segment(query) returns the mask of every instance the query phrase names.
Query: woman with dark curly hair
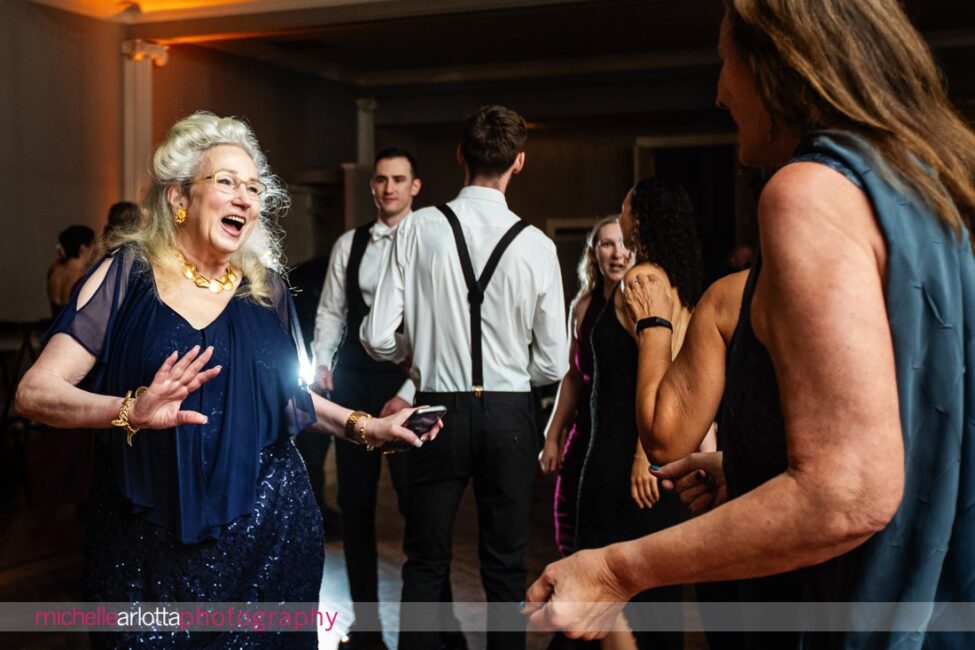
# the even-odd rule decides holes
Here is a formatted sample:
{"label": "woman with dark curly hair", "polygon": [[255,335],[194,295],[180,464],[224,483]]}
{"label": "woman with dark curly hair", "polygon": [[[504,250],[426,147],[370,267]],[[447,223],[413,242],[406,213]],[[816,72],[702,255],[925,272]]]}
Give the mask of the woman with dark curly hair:
{"label": "woman with dark curly hair", "polygon": [[[649,473],[649,462],[639,442],[635,410],[638,368],[637,327],[628,314],[623,294],[616,288],[595,325],[591,337],[594,359],[591,442],[580,480],[576,536],[577,549],[595,548],[643,536],[678,523],[678,501],[674,494],[660,494],[655,478]],[[637,263],[626,275],[655,273],[667,278],[674,291],[674,308],[669,320],[673,328],[672,353],[679,351],[692,309],[702,292],[703,274],[694,211],[685,189],[680,186],[656,177],[638,182],[623,201],[620,223],[628,248],[635,253]],[[681,618],[679,585],[637,594],[633,601],[659,602],[653,609],[654,615],[671,626]],[[639,648],[681,648],[682,633],[637,631],[633,632]],[[632,627],[655,627],[652,621],[634,619],[632,610],[626,613]]]}

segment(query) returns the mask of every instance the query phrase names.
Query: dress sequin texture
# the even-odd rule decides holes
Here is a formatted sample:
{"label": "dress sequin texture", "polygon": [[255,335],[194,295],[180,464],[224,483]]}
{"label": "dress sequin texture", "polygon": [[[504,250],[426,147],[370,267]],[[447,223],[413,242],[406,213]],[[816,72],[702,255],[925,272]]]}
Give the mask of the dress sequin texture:
{"label": "dress sequin texture", "polygon": [[[127,388],[148,384],[164,358],[174,349],[183,354],[195,344],[215,346],[212,363],[225,367],[219,376],[184,402],[183,408],[201,411],[211,419],[206,426],[140,432],[129,449],[120,430],[102,431],[98,437],[85,562],[86,601],[93,602],[318,602],[324,564],[322,523],[305,467],[290,438],[314,420],[311,398],[298,384],[296,348],[290,331],[294,310],[281,278],[273,278],[272,304],[269,308],[237,296],[211,324],[197,331],[157,297],[152,274],[125,250],[117,254],[101,288],[83,309],[66,308],[50,331],[69,334],[97,357],[96,366],[83,386],[97,393],[122,395]],[[92,647],[316,648],[315,629],[304,633],[193,633],[148,632],[92,635]]]}

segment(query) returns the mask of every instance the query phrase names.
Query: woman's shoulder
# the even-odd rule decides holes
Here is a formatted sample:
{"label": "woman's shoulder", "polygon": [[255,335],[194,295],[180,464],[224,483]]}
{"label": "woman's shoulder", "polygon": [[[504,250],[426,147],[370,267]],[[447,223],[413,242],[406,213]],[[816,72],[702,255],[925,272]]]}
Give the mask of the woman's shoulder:
{"label": "woman's shoulder", "polygon": [[705,292],[694,310],[695,318],[702,319],[706,322],[712,322],[728,345],[739,320],[745,285],[750,271],[744,270],[721,277],[715,281]]}
{"label": "woman's shoulder", "polygon": [[884,266],[886,246],[869,197],[840,172],[821,164],[800,161],[791,163],[779,170],[768,182],[760,195],[758,215],[763,253],[767,262],[774,266],[788,259],[791,267],[797,259],[815,259],[819,261],[831,258],[849,246],[862,251],[871,251],[880,266]]}
{"label": "woman's shoulder", "polygon": [[592,301],[592,292],[587,292],[573,301],[571,308],[571,314],[574,321],[578,323],[582,320]]}
{"label": "woman's shoulder", "polygon": [[270,298],[273,304],[277,305],[287,297],[290,293],[290,285],[287,276],[285,272],[272,269],[267,269],[265,279],[269,292]]}
{"label": "woman's shoulder", "polygon": [[624,278],[624,282],[628,282],[642,275],[653,275],[665,281],[669,284],[669,279],[665,271],[659,266],[649,261],[645,261],[637,264],[626,272]]}

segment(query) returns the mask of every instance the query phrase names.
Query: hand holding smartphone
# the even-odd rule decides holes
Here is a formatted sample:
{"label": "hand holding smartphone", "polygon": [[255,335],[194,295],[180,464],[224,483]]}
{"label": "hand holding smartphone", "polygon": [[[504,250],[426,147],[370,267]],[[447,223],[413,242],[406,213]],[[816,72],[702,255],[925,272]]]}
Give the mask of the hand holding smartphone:
{"label": "hand holding smartphone", "polygon": [[[444,416],[447,410],[445,406],[430,406],[417,409],[402,425],[413,432],[418,436],[421,436],[435,426],[437,422]],[[396,453],[413,449],[413,446],[406,442],[399,440],[395,440],[383,446],[380,450],[385,454]]]}

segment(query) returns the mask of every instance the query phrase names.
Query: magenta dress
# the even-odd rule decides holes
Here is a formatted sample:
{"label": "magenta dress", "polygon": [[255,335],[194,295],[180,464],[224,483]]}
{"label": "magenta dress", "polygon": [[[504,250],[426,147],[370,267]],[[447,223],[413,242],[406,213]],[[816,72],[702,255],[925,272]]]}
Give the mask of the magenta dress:
{"label": "magenta dress", "polygon": [[559,553],[564,557],[576,550],[575,541],[576,519],[579,481],[589,446],[591,430],[591,401],[593,369],[593,356],[591,337],[593,326],[606,305],[606,301],[601,292],[594,292],[579,326],[572,363],[575,369],[583,377],[583,390],[579,396],[575,422],[569,432],[563,450],[563,462],[556,481],[554,501],[555,538]]}

